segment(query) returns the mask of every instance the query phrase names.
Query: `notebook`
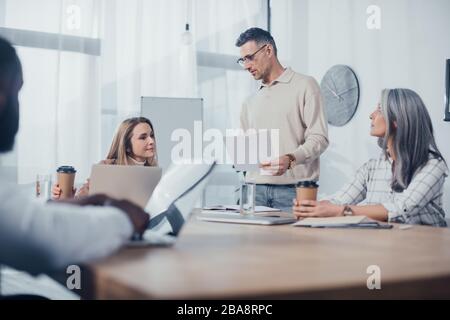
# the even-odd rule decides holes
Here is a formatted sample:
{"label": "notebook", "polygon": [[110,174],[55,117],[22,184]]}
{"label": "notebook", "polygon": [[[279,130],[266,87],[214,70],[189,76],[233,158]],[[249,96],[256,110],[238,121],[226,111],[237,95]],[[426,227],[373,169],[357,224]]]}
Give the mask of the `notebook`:
{"label": "notebook", "polygon": [[364,228],[385,229],[389,229],[393,227],[393,226],[389,224],[376,221],[365,216],[344,216],[342,217],[313,218],[306,218],[296,222],[293,226],[301,227],[322,228]]}
{"label": "notebook", "polygon": [[[240,205],[218,205],[214,206],[207,206],[202,208],[201,215],[209,217],[217,217],[219,216],[224,217],[226,216],[231,218],[234,217],[241,216],[240,209]],[[281,211],[280,209],[263,206],[255,206],[255,211],[253,216],[258,217],[275,217],[292,218],[296,217],[291,213]]]}
{"label": "notebook", "polygon": [[257,213],[253,215],[242,215],[238,213],[231,212],[225,213],[218,213],[206,214],[201,214],[196,218],[203,221],[214,222],[231,223],[244,224],[267,225],[272,225],[289,224],[293,223],[297,220],[294,215],[286,213],[279,214],[280,212],[271,213],[270,215],[262,215]]}

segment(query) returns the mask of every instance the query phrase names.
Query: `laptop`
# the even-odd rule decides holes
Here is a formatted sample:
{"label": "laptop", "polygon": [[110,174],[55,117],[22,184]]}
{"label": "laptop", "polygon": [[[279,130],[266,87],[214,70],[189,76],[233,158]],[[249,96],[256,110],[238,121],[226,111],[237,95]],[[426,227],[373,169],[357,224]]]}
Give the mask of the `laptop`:
{"label": "laptop", "polygon": [[234,223],[243,224],[266,225],[272,225],[291,224],[297,221],[297,219],[294,215],[283,212],[279,214],[275,212],[271,212],[266,214],[256,213],[252,215],[245,215],[237,213],[211,213],[199,215],[198,218],[200,220],[212,222]]}
{"label": "laptop", "polygon": [[90,181],[89,194],[96,194],[100,193],[105,194],[113,198],[128,200],[144,208],[148,202],[154,190],[161,179],[162,169],[157,167],[135,166],[113,165],[101,165],[97,164],[92,166]]}
{"label": "laptop", "polygon": [[255,206],[255,212],[251,215],[246,214],[246,215],[240,213],[240,209],[239,205],[228,205],[226,206],[220,206],[204,207],[201,213],[198,217],[199,220],[215,222],[250,224],[272,225],[279,224],[289,224],[297,221],[297,218],[292,213],[284,212],[279,209],[263,206]]}
{"label": "laptop", "polygon": [[213,162],[212,163],[192,164],[172,164],[168,169],[154,190],[153,193],[144,210],[151,215],[148,227],[140,239],[136,239],[128,242],[128,246],[137,247],[153,245],[162,246],[169,246],[174,244],[178,238],[181,230],[190,217],[197,201],[202,195],[210,175],[217,163]]}

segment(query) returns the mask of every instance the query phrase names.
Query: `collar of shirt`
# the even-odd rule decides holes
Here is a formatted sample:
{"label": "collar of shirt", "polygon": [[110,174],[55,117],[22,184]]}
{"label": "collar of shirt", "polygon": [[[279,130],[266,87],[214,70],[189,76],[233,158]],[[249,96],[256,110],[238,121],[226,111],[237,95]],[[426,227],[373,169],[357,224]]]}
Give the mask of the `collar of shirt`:
{"label": "collar of shirt", "polygon": [[128,159],[132,161],[135,165],[139,165],[144,166],[146,163],[146,161],[142,162],[140,162],[129,156],[128,155]]}
{"label": "collar of shirt", "polygon": [[276,79],[270,83],[268,84],[261,82],[260,85],[259,89],[261,89],[264,87],[269,87],[277,83],[289,83],[291,80],[294,74],[294,73],[290,67],[287,67],[283,73]]}

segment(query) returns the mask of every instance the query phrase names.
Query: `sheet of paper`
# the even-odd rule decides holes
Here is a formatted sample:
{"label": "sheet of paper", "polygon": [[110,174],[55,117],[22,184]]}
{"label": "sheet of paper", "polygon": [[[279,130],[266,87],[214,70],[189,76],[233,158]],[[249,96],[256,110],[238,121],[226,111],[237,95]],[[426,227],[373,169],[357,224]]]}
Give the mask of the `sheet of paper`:
{"label": "sheet of paper", "polygon": [[232,163],[236,171],[247,172],[259,172],[260,175],[273,175],[270,171],[260,168],[260,163],[272,160],[274,158],[278,158],[279,154],[279,150],[273,145],[271,133],[269,134],[268,130],[259,130],[258,132],[247,134],[242,134],[226,136],[225,141],[228,160]]}

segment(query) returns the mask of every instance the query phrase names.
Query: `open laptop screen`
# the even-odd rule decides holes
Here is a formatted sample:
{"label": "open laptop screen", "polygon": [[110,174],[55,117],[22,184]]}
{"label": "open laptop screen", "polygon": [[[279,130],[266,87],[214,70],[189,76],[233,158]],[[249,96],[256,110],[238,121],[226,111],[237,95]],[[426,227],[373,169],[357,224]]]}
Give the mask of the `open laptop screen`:
{"label": "open laptop screen", "polygon": [[200,198],[206,185],[210,174],[213,170],[216,163],[214,162],[210,164],[182,164],[172,165],[167,171],[154,191],[152,196],[145,209],[151,216],[148,228],[161,234],[165,234],[178,235],[183,226],[190,216],[195,206],[196,201]]}

